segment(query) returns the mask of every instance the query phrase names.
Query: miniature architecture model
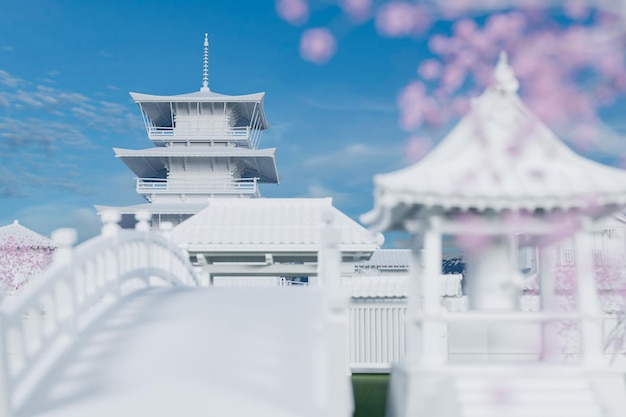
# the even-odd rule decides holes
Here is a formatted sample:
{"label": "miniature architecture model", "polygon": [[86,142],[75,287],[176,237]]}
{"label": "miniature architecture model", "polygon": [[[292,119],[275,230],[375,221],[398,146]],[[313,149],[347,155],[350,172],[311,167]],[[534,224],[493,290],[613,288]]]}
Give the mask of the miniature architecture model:
{"label": "miniature architecture model", "polygon": [[[114,149],[116,154],[137,176],[137,191],[150,203],[120,208],[97,206],[99,212],[113,210],[122,214],[122,227],[133,227],[136,212],[149,211],[153,230],[167,221],[175,226],[172,235],[175,243],[188,251],[202,272],[202,277],[213,285],[287,285],[309,281],[309,277],[316,276],[317,251],[319,246],[319,226],[322,212],[333,211],[344,236],[340,243],[344,261],[353,263],[368,259],[382,244],[381,237],[374,235],[333,207],[331,199],[300,198],[296,199],[282,199],[260,198],[259,183],[279,183],[275,159],[275,149],[258,149],[260,134],[269,127],[263,108],[264,92],[236,97],[211,92],[208,82],[208,37],[205,33],[203,85],[199,92],[173,96],[158,96],[130,93],[141,109],[148,136],[156,146],[145,150]],[[352,274],[351,266],[343,265],[347,277]]]}
{"label": "miniature architecture model", "polygon": [[[412,277],[414,284],[410,287],[407,327],[408,349],[406,359],[393,368],[387,417],[545,416],[619,417],[626,411],[626,393],[622,374],[607,363],[600,326],[603,317],[593,276],[590,234],[595,223],[623,208],[626,202],[626,172],[584,159],[570,150],[524,106],[517,94],[518,83],[503,53],[495,71],[495,84],[474,101],[470,111],[438,146],[420,162],[403,170],[375,177],[375,207],[361,219],[375,231],[404,230],[412,234]],[[442,234],[456,236],[467,252],[466,285],[470,311],[458,313],[444,311],[440,300],[439,277],[441,269]],[[554,260],[554,244],[567,230],[575,230],[577,312],[560,313],[555,305]],[[541,312],[520,312],[520,275],[517,263],[517,250],[520,243],[540,246],[540,282]],[[555,325],[564,320],[578,321],[581,342],[576,361],[565,362],[559,354]],[[519,355],[509,354],[514,343],[521,351]],[[480,355],[464,355],[478,346]]]}
{"label": "miniature architecture model", "polygon": [[[205,33],[204,48],[203,81],[201,90],[193,93],[169,96],[159,96],[135,93],[129,93],[141,110],[148,136],[156,147],[142,150],[114,149],[115,153],[136,175],[136,191],[148,200],[148,204],[116,208],[122,215],[122,227],[132,227],[134,220],[131,215],[141,210],[148,210],[152,215],[152,227],[157,229],[161,222],[180,223],[206,207],[209,197],[260,197],[259,183],[279,183],[275,159],[275,149],[258,149],[261,133],[269,128],[264,111],[263,101],[265,93],[234,96],[215,93],[209,89],[208,68],[208,35]],[[114,208],[96,205],[98,212]]]}

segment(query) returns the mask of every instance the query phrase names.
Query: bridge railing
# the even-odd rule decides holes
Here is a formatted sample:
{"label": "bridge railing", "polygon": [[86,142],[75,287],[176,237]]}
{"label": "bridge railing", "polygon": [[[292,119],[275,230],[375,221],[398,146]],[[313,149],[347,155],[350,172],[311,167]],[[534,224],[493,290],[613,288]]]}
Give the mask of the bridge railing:
{"label": "bridge railing", "polygon": [[[198,278],[186,252],[176,247],[168,237],[171,224],[166,224],[162,233],[150,232],[148,222],[151,214],[143,212],[137,214],[138,223],[134,231],[121,230],[117,224],[120,218],[119,212],[107,212],[102,215],[103,223],[102,234],[72,248],[76,240],[76,231],[72,229],[59,229],[51,235],[57,246],[53,263],[18,296],[3,299],[0,305],[0,417],[8,417],[29,392],[38,376],[64,349],[97,316],[97,312],[134,289],[161,285],[190,286],[200,285]],[[131,281],[140,283],[132,286]]]}

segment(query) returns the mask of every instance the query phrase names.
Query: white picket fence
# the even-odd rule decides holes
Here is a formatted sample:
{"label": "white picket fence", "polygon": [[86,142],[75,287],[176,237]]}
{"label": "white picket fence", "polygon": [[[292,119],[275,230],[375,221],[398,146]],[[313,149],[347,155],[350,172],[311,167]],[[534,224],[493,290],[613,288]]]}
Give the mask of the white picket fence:
{"label": "white picket fence", "polygon": [[353,372],[363,372],[388,371],[390,365],[403,359],[406,351],[405,325],[406,303],[352,303],[349,308],[349,340],[350,364]]}

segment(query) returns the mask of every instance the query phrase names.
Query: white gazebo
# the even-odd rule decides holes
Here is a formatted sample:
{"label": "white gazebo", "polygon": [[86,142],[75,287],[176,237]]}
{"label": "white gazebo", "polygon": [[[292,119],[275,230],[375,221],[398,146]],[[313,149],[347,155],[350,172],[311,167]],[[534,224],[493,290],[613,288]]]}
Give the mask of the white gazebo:
{"label": "white gazebo", "polygon": [[25,227],[16,220],[11,224],[0,227],[0,295],[11,295],[17,292],[27,283],[29,279],[36,275],[46,268],[52,260],[52,256],[55,246],[51,240]]}
{"label": "white gazebo", "polygon": [[[430,417],[476,415],[467,410],[483,410],[488,415],[522,415],[571,416],[576,415],[617,417],[626,407],[623,376],[611,378],[605,363],[599,323],[601,315],[593,275],[589,234],[595,222],[623,208],[626,201],[626,172],[588,160],[574,153],[525,107],[517,94],[519,84],[503,53],[494,73],[495,84],[473,101],[469,112],[437,147],[421,161],[405,169],[375,177],[375,206],[361,220],[375,231],[402,230],[412,233],[412,282],[409,292],[408,348],[407,359],[394,370],[392,379],[393,395],[388,404],[388,416],[426,415]],[[441,272],[443,234],[454,236],[466,248],[467,264],[466,286],[471,311],[460,313],[445,312],[440,301],[438,280]],[[553,264],[551,244],[572,232],[575,236],[578,312],[568,315],[555,311],[553,278],[550,273]],[[517,257],[519,242],[542,246],[540,283],[542,311],[535,313],[520,312],[519,306],[521,282]],[[581,321],[582,347],[580,362],[564,365],[552,353],[555,342],[551,323],[565,319]],[[529,342],[535,338],[537,345],[517,355],[500,355],[504,346]],[[464,358],[453,344],[454,340],[483,350],[481,355]],[[491,389],[508,391],[506,401],[498,401]],[[454,323],[465,332],[461,340],[450,332]],[[541,395],[541,390],[554,390],[554,398]],[[612,392],[612,399],[603,398],[602,392]],[[567,385],[576,379],[580,385]]]}

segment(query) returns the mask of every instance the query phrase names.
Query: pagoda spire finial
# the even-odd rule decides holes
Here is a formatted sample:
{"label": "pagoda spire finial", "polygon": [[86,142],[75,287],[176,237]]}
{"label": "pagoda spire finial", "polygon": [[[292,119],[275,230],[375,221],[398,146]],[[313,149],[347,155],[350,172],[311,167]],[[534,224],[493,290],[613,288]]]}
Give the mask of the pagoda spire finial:
{"label": "pagoda spire finial", "polygon": [[208,66],[209,62],[208,57],[209,59],[208,52],[209,44],[208,37],[208,33],[204,33],[204,43],[203,66],[203,81],[201,91],[210,91],[209,86],[209,71]]}
{"label": "pagoda spire finial", "polygon": [[494,71],[495,87],[499,90],[504,92],[515,93],[519,90],[519,82],[516,77],[512,68],[508,63],[508,58],[507,53],[503,50],[500,54],[499,60],[496,66]]}

